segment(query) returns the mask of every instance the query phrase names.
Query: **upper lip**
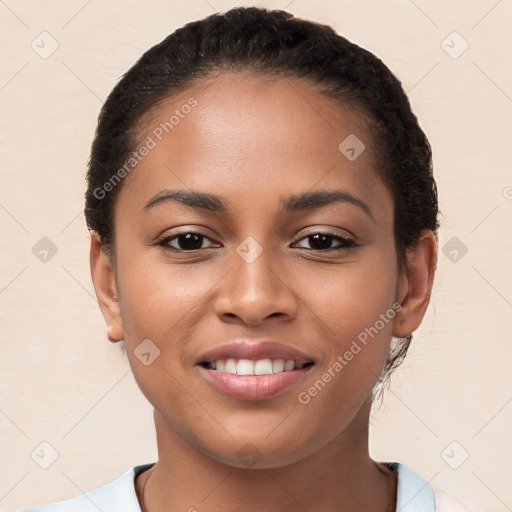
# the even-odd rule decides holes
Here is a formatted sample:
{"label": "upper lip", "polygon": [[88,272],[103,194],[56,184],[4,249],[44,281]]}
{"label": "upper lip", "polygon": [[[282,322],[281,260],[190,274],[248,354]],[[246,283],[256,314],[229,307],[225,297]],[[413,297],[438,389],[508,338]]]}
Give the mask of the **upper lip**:
{"label": "upper lip", "polygon": [[196,363],[197,364],[232,358],[237,359],[259,360],[264,359],[277,359],[292,360],[296,363],[303,363],[314,362],[313,358],[291,346],[278,342],[270,340],[236,340],[206,352],[200,355]]}

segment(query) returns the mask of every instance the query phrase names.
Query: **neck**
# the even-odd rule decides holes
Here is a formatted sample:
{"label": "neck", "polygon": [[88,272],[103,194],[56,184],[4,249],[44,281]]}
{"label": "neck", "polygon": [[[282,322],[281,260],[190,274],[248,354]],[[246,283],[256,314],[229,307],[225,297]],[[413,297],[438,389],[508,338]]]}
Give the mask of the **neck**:
{"label": "neck", "polygon": [[284,512],[303,510],[310,512],[333,510],[340,512],[363,510],[370,512],[386,512],[394,509],[390,504],[396,492],[395,475],[379,467],[368,455],[368,423],[370,402],[368,402],[358,413],[347,429],[317,452],[297,462],[285,466],[265,469],[240,469],[218,461],[193,446],[172,430],[161,416],[155,411],[159,458],[157,463],[137,479],[136,488],[139,499],[143,504],[143,512],[161,512],[171,510],[181,510],[205,512],[222,510],[226,512],[273,510]]}

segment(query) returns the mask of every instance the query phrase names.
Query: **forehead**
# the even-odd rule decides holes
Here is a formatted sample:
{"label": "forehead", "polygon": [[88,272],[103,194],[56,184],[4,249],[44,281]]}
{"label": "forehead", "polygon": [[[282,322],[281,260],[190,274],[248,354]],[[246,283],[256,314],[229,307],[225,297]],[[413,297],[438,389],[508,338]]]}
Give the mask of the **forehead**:
{"label": "forehead", "polygon": [[390,197],[376,171],[378,163],[373,142],[362,116],[356,109],[326,96],[308,82],[294,78],[263,75],[246,71],[233,73],[222,73],[215,77],[204,80],[159,104],[144,121],[144,127],[138,143],[150,147],[122,188],[120,196],[131,195],[131,204],[139,204],[163,188],[187,188],[208,192],[213,188],[237,199],[255,202],[263,194],[267,198],[317,188],[348,187],[356,195],[364,195],[374,202],[389,202]]}

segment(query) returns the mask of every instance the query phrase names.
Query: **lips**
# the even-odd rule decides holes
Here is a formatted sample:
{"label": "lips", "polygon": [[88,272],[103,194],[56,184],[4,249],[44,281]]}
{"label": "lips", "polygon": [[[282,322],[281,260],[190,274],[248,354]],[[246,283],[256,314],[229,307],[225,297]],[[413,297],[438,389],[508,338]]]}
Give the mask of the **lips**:
{"label": "lips", "polygon": [[312,357],[294,348],[278,342],[268,340],[258,341],[240,340],[222,346],[202,354],[197,360],[197,365],[200,369],[201,373],[214,388],[226,395],[245,400],[262,400],[279,395],[292,385],[300,381],[315,363]]}
{"label": "lips", "polygon": [[293,347],[278,342],[267,340],[258,341],[240,340],[222,346],[209,351],[203,354],[197,359],[196,364],[201,364],[214,363],[220,360],[228,361],[228,359],[257,361],[267,359],[274,360],[281,359],[285,361],[292,361],[296,364],[305,364],[314,362],[313,357],[302,352]]}

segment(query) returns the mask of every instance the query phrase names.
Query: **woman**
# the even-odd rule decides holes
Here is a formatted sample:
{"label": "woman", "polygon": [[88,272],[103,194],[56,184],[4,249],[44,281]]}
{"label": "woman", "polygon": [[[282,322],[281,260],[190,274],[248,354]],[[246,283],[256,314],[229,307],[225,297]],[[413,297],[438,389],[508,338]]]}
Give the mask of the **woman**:
{"label": "woman", "polygon": [[299,19],[284,11],[239,8],[186,25],[146,52],[113,89],[101,112],[89,164],[85,214],[91,233],[91,274],[111,342],[123,342],[137,383],[154,408],[159,457],[156,463],[136,466],[111,483],[76,498],[30,510],[39,512],[112,511],[321,511],[420,512],[460,510],[457,504],[403,464],[375,462],[368,454],[368,424],[371,404],[403,357],[429,303],[437,259],[437,189],[431,170],[431,150],[398,80],[377,57],[336,34],[330,27]]}

